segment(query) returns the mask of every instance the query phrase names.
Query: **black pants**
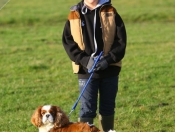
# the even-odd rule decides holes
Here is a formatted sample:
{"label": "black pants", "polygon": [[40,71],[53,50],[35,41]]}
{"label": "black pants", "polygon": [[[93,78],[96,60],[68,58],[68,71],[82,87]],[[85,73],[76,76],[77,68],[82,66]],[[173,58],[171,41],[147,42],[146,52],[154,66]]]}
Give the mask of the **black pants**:
{"label": "black pants", "polygon": [[[113,77],[100,79],[91,79],[84,92],[80,100],[81,104],[80,109],[80,113],[79,117],[82,118],[92,118],[96,117],[96,114],[98,102],[98,92],[99,94],[99,113],[104,116],[107,116],[114,115],[115,111],[115,101],[118,89],[118,76]],[[79,79],[79,84],[80,92],[81,92],[88,79]]]}

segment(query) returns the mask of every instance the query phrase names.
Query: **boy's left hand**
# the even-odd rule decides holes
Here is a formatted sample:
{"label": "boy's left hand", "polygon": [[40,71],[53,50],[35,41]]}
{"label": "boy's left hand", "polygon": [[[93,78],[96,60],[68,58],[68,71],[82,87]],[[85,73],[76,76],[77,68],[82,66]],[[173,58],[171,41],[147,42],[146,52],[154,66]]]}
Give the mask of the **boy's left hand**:
{"label": "boy's left hand", "polygon": [[103,70],[107,68],[108,67],[108,63],[104,57],[101,57],[99,61],[98,63],[97,61],[97,63],[94,70],[95,71]]}

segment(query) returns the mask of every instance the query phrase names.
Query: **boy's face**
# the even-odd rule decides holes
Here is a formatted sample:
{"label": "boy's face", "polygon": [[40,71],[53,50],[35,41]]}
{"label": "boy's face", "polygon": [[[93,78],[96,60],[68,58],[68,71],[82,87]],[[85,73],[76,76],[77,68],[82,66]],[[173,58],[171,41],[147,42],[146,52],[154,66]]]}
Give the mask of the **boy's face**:
{"label": "boy's face", "polygon": [[85,4],[96,5],[97,5],[99,0],[84,0]]}

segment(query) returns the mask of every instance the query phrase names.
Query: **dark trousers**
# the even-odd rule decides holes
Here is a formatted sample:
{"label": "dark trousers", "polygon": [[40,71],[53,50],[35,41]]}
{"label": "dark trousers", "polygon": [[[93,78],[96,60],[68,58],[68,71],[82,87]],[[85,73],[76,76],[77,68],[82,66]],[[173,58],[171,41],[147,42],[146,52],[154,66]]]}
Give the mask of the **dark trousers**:
{"label": "dark trousers", "polygon": [[[91,79],[84,92],[80,100],[80,113],[79,117],[82,118],[92,118],[96,117],[96,114],[98,102],[98,92],[99,94],[99,113],[103,116],[107,116],[114,115],[115,111],[115,101],[118,89],[118,76],[116,76],[114,77],[105,78],[99,79]],[[79,79],[79,84],[80,92],[82,91],[88,79]]]}

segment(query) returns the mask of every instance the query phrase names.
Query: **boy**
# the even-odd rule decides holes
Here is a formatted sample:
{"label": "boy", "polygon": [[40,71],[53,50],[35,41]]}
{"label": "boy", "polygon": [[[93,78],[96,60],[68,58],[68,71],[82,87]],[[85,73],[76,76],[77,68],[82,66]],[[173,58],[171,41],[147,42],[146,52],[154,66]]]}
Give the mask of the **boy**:
{"label": "boy", "polygon": [[82,0],[76,5],[72,7],[66,23],[64,28],[62,40],[65,50],[72,61],[73,71],[78,75],[79,87],[81,92],[88,79],[90,75],[88,72],[92,67],[94,63],[94,59],[103,51],[103,55],[98,62],[95,67],[93,76],[88,85],[81,99],[81,104],[80,108],[79,121],[84,122],[88,122],[93,124],[93,120],[96,116],[97,105],[98,99],[98,92],[99,94],[99,123],[101,131],[107,131],[114,128],[115,101],[118,89],[118,78],[121,68],[121,61],[125,55],[126,43],[126,33],[124,24],[120,16],[112,5],[110,0]]}

